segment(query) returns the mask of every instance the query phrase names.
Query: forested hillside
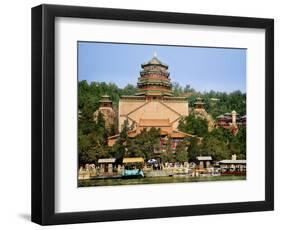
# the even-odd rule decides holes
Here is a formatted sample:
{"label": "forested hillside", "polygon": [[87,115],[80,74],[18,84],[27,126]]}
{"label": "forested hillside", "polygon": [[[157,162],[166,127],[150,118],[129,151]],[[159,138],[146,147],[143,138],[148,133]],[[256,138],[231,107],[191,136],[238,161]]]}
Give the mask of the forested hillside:
{"label": "forested hillside", "polygon": [[[129,140],[126,135],[127,127],[121,132],[120,137],[116,144],[111,148],[107,146],[107,137],[117,133],[117,125],[110,130],[105,129],[103,116],[99,115],[97,121],[93,121],[93,114],[99,107],[99,101],[102,95],[109,95],[113,103],[113,107],[117,110],[119,98],[123,95],[134,95],[137,90],[136,86],[129,84],[122,89],[113,83],[95,82],[89,83],[86,81],[80,81],[78,85],[78,94],[79,98],[78,102],[79,118],[78,133],[79,155],[79,160],[80,164],[96,162],[98,158],[107,157],[115,157],[118,159],[123,157],[125,153],[125,147],[124,143],[127,143],[127,149],[133,156],[142,156],[146,158],[151,156],[154,147],[157,147],[160,135],[158,131],[153,129],[145,132],[137,137],[133,140]],[[238,135],[234,136],[228,130],[221,128],[208,132],[206,120],[196,119],[193,115],[185,118],[185,124],[182,120],[179,127],[181,131],[195,134],[204,138],[204,142],[199,146],[195,139],[191,143],[188,152],[184,153],[184,147],[180,144],[174,157],[171,151],[167,150],[167,154],[162,157],[170,161],[194,159],[199,154],[206,155],[212,155],[214,159],[218,160],[232,157],[231,154],[237,154],[240,159],[246,159],[246,129],[241,127]],[[209,91],[211,92],[199,92],[187,85],[183,87],[176,83],[173,83],[173,90],[174,96],[186,96],[192,109],[196,97],[203,97],[206,111],[215,119],[219,115],[230,112],[234,110],[241,115],[246,115],[246,94],[238,91],[230,93]]]}

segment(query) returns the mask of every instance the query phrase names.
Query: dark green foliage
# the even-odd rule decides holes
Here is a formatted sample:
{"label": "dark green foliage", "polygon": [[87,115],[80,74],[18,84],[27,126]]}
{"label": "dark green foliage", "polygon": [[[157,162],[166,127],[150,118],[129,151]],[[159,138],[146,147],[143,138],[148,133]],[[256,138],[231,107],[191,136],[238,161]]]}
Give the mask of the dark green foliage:
{"label": "dark green foliage", "polygon": [[127,145],[128,149],[128,156],[134,157],[133,156],[143,157],[147,160],[152,158],[155,150],[159,149],[160,141],[160,129],[158,129],[152,128],[148,130],[144,129],[138,136],[129,140]]}
{"label": "dark green foliage", "polygon": [[182,142],[178,143],[178,144],[176,148],[175,157],[176,157],[176,161],[182,163],[187,161],[188,160],[187,153],[187,148],[185,144],[183,143],[185,142]]}
{"label": "dark green foliage", "polygon": [[153,157],[154,151],[155,149],[159,148],[160,129],[151,128],[150,130],[143,130],[140,134],[133,138],[129,138],[127,134],[129,130],[128,126],[128,122],[125,122],[125,123],[118,139],[117,140],[110,151],[110,154],[115,157],[116,157],[118,162],[121,163],[123,157],[142,157],[146,160],[150,159]]}
{"label": "dark green foliage", "polygon": [[92,116],[93,112],[97,110],[99,107],[99,101],[102,95],[109,95],[111,100],[113,101],[113,105],[116,107],[118,105],[119,99],[121,95],[134,95],[137,90],[137,89],[134,85],[129,84],[123,89],[118,88],[116,84],[112,83],[98,82],[93,82],[89,84],[87,81],[84,80],[79,82],[78,87],[78,93],[79,99],[78,104],[78,108],[82,113],[82,115],[88,118]]}
{"label": "dark green foliage", "polygon": [[178,82],[173,82],[172,85],[172,89],[174,96],[182,96],[187,93],[196,93],[195,89],[191,88],[191,86],[187,84],[183,89],[182,85],[181,87]]}
{"label": "dark green foliage", "polygon": [[194,162],[196,161],[196,157],[202,155],[203,155],[203,151],[202,144],[200,144],[200,140],[196,138],[192,138],[190,142],[190,144],[187,151],[188,151],[188,154],[189,162]]}
{"label": "dark green foliage", "polygon": [[222,114],[228,113],[234,110],[240,115],[242,116],[246,114],[246,93],[242,93],[241,91],[235,91],[231,93],[220,92],[210,91],[211,92],[198,93],[200,92],[195,92],[190,96],[188,98],[189,105],[190,107],[194,107],[194,103],[197,97],[200,97],[204,99],[205,106],[204,106],[206,111],[214,118]]}
{"label": "dark green foliage", "polygon": [[[105,128],[103,127],[105,126],[101,126],[96,122],[92,121],[87,124],[86,126],[85,122],[78,122],[81,123],[81,127],[79,130],[78,140],[78,144],[79,148],[78,147],[79,157],[79,164],[92,163],[96,163],[98,159],[99,158],[103,158],[108,157],[108,148],[106,144],[107,133]],[[81,129],[86,128],[83,130]]]}
{"label": "dark green foliage", "polygon": [[188,133],[202,137],[204,137],[208,132],[208,124],[207,120],[203,119],[199,117],[195,117],[193,114],[189,114],[191,115],[182,118],[179,123],[178,129],[183,132]]}
{"label": "dark green foliage", "polygon": [[239,127],[239,131],[237,135],[233,135],[230,130],[222,128],[219,128],[212,130],[204,140],[204,144],[203,144],[206,151],[207,152],[212,153],[212,155],[215,160],[230,159],[231,159],[231,155],[235,154],[241,159],[245,159],[246,157],[246,131],[245,127],[240,126],[242,127]]}
{"label": "dark green foliage", "polygon": [[128,84],[122,91],[121,89],[121,94],[124,95],[135,95],[137,91],[137,89],[134,85]]}
{"label": "dark green foliage", "polygon": [[226,137],[217,136],[212,133],[209,134],[209,135],[204,138],[201,151],[202,151],[203,154],[202,155],[212,156],[213,160],[217,160],[230,159],[231,157],[231,155],[229,151],[229,146],[228,139],[224,138]]}
{"label": "dark green foliage", "polygon": [[166,152],[165,152],[161,155],[163,162],[169,162],[174,163],[176,159],[175,160],[175,155],[172,150],[172,142],[171,138],[168,138],[166,149]]}
{"label": "dark green foliage", "polygon": [[125,120],[121,131],[119,136],[116,142],[113,146],[110,151],[110,155],[116,158],[117,163],[122,163],[122,160],[125,155],[126,155],[127,151],[126,145],[127,145],[129,139],[127,133],[129,131],[129,127],[128,120]]}
{"label": "dark green foliage", "polygon": [[216,92],[212,90],[209,92],[203,92],[203,93],[195,91],[190,85],[186,85],[183,89],[177,82],[173,82],[172,87],[173,92],[174,96],[185,96],[186,93],[191,93],[191,95],[187,97],[190,107],[194,107],[194,103],[197,97],[200,97],[204,99],[205,107],[206,111],[214,118],[222,114],[235,110],[238,114],[242,115],[246,115],[246,93],[242,93],[240,90],[229,93],[223,92]]}
{"label": "dark green foliage", "polygon": [[[146,160],[152,158],[154,154],[154,150],[159,148],[159,142],[160,132],[156,129],[145,130],[135,138],[131,139],[127,136],[128,130],[134,129],[134,125],[130,126],[126,122],[115,145],[111,148],[107,146],[107,138],[118,133],[117,120],[108,131],[105,127],[105,122],[101,112],[97,117],[95,122],[93,116],[94,112],[99,108],[99,101],[102,95],[108,95],[113,102],[113,108],[117,111],[118,103],[121,95],[134,95],[138,88],[129,84],[122,89],[118,88],[115,84],[111,83],[97,82],[88,83],[87,81],[80,81],[78,85],[78,94],[79,98],[78,105],[79,114],[78,127],[78,142],[79,164],[92,163],[96,163],[99,158],[112,157],[117,158],[117,162],[121,164],[123,156],[140,156],[145,158]],[[208,132],[208,125],[206,120],[191,116],[182,118],[179,124],[179,130],[188,133],[196,135],[204,138],[201,142],[196,138],[192,138],[186,154],[184,144],[179,144],[176,149],[176,153],[172,153],[171,142],[170,138],[168,141],[166,152],[161,155],[164,162],[173,162],[177,161],[184,162],[186,158],[190,161],[195,161],[197,155],[211,155],[215,160],[228,159],[235,153],[239,159],[246,159],[246,128],[240,127],[237,136],[232,135],[229,130],[219,128]],[[201,93],[196,91],[188,85],[183,88],[177,83],[173,83],[173,91],[175,96],[184,96],[188,93],[192,93],[188,98],[189,106],[193,107],[196,97],[203,97],[206,111],[214,118],[217,116],[234,110],[241,115],[246,114],[246,94],[239,91],[229,93],[215,92],[213,91]]]}
{"label": "dark green foliage", "polygon": [[246,159],[246,127],[241,127],[240,126],[239,131],[236,136],[232,136],[230,143],[231,148],[231,152],[232,154],[236,154],[238,159]]}
{"label": "dark green foliage", "polygon": [[190,116],[182,118],[179,124],[178,129],[184,132],[196,135],[201,138],[203,138],[200,142],[198,138],[192,138],[188,151],[188,154],[190,161],[195,161],[197,156],[204,155],[212,156],[213,159],[218,161],[225,159],[231,159],[231,155],[235,154],[241,159],[246,159],[246,127],[241,126],[237,135],[232,134],[231,130],[223,128],[216,128],[209,132],[208,127],[207,121],[199,117],[195,117],[192,113]]}
{"label": "dark green foliage", "polygon": [[109,95],[113,103],[114,108],[116,108],[118,104],[119,99],[121,95],[131,95],[135,93],[136,89],[133,85],[128,85],[123,89],[119,89],[115,84],[111,83],[108,84],[103,82],[93,82],[89,84],[86,80],[79,82],[78,87],[78,94],[79,98],[78,103],[79,116],[78,133],[78,144],[79,160],[79,164],[92,163],[96,163],[99,157],[100,158],[108,157],[112,156],[121,159],[125,153],[125,146],[120,143],[124,142],[123,139],[119,140],[117,145],[111,150],[107,145],[107,137],[113,135],[117,134],[117,122],[108,130],[105,129],[105,122],[102,114],[100,112],[98,115],[96,121],[94,121],[93,116],[94,112],[99,108],[99,101],[103,95]]}
{"label": "dark green foliage", "polygon": [[222,128],[218,128],[214,129],[210,132],[206,132],[203,139],[201,141],[197,138],[192,138],[190,145],[188,149],[188,156],[190,161],[195,161],[197,156],[203,155],[206,156],[212,156],[213,160],[219,161],[225,159],[231,159],[231,155],[236,154],[238,157],[238,159],[246,159],[246,130],[244,127],[240,127],[237,136],[233,135],[229,129]]}
{"label": "dark green foliage", "polygon": [[112,157],[116,158],[116,162],[119,164],[122,163],[122,160],[125,155],[126,151],[126,148],[124,144],[121,139],[118,139],[111,149],[110,150],[109,152]]}
{"label": "dark green foliage", "polygon": [[[93,135],[89,135],[91,136],[82,137],[79,142],[80,146],[81,146],[80,149],[79,160],[80,164],[93,163],[97,163],[98,159],[101,158],[105,158],[109,157],[108,151],[108,147],[100,144],[97,142],[95,142],[95,136]],[[86,148],[84,148],[85,145]]]}

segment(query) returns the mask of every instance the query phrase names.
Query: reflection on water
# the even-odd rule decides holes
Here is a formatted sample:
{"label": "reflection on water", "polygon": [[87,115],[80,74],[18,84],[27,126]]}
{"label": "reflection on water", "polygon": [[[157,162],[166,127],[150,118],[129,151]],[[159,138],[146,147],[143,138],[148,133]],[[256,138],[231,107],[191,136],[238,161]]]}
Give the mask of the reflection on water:
{"label": "reflection on water", "polygon": [[191,182],[195,182],[212,181],[216,181],[237,180],[245,180],[247,176],[212,176],[208,177],[155,177],[145,178],[123,179],[110,179],[88,180],[79,180],[78,183],[78,187],[99,186],[103,186],[122,185],[126,185],[147,184],[169,183]]}

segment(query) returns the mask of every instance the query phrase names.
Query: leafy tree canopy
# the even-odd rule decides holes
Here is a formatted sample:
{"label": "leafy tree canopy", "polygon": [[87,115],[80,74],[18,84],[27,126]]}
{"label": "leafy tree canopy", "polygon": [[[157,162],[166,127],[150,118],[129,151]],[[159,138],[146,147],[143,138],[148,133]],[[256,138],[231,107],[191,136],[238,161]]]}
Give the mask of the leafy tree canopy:
{"label": "leafy tree canopy", "polygon": [[[111,148],[107,146],[107,138],[111,135],[117,134],[117,123],[108,130],[105,127],[105,123],[102,113],[98,114],[96,121],[93,118],[93,114],[99,107],[99,101],[103,95],[108,95],[113,102],[113,109],[117,110],[119,100],[122,95],[134,95],[137,91],[137,87],[130,84],[121,89],[114,83],[80,81],[78,85],[78,93],[79,97],[78,106],[79,113],[78,136],[78,140],[79,164],[95,162],[100,158],[109,157],[116,157],[120,163],[125,155],[132,156],[141,156],[147,159],[151,158],[155,149],[159,148],[159,143],[160,131],[156,129],[144,130],[137,137],[133,139],[128,138],[127,131],[132,128],[125,124],[115,145]],[[239,127],[239,131],[236,136],[232,135],[230,130],[219,128],[208,132],[208,126],[207,121],[191,114],[190,116],[182,118],[179,123],[179,130],[188,133],[203,137],[202,142],[193,137],[187,150],[181,143],[176,147],[176,153],[173,153],[171,145],[171,139],[168,139],[166,151],[162,155],[164,162],[186,161],[184,160],[194,161],[198,155],[211,155],[215,160],[228,159],[235,153],[239,159],[246,159],[246,127]],[[222,114],[235,110],[238,114],[242,115],[246,114],[246,94],[239,91],[230,93],[210,91],[211,92],[198,92],[189,85],[183,87],[174,81],[172,90],[175,96],[187,96],[189,106],[192,108],[197,97],[203,97],[206,111],[214,118]]]}
{"label": "leafy tree canopy", "polygon": [[183,132],[188,133],[199,136],[200,137],[204,137],[208,132],[208,124],[207,120],[203,119],[192,114],[189,114],[191,115],[182,118],[179,123],[178,129]]}

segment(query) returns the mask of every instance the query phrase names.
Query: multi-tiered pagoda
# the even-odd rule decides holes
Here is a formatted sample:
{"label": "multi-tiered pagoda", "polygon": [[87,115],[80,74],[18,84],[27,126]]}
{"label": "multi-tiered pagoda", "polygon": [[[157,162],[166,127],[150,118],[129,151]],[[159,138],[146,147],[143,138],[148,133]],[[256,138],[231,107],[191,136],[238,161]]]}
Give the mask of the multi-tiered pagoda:
{"label": "multi-tiered pagoda", "polygon": [[[193,135],[191,135],[181,132],[177,129],[180,118],[184,116],[188,116],[189,112],[188,102],[186,97],[175,97],[172,93],[172,85],[168,70],[168,65],[163,63],[155,56],[148,62],[141,65],[140,77],[138,79],[138,90],[136,94],[132,96],[122,96],[119,101],[118,110],[118,123],[119,131],[121,131],[123,125],[126,120],[129,122],[129,127],[134,127],[134,129],[129,131],[128,135],[132,138],[140,133],[142,129],[156,128],[160,128],[162,137],[166,137],[168,136],[173,140],[175,148],[177,142],[182,139]],[[118,138],[118,134],[109,138],[108,143],[111,147]]]}
{"label": "multi-tiered pagoda", "polygon": [[109,130],[111,129],[114,124],[116,116],[116,114],[114,110],[113,111],[112,101],[108,95],[103,95],[99,101],[100,105],[99,109],[94,113],[94,120],[98,120],[97,119],[100,112],[102,114],[105,121],[105,127]]}
{"label": "multi-tiered pagoda", "polygon": [[160,61],[155,55],[150,61],[141,65],[142,69],[140,72],[140,76],[138,80],[137,87],[138,85],[138,93],[135,95],[144,95],[149,98],[159,99],[163,96],[172,96],[172,85],[170,81],[168,69],[168,66]]}

